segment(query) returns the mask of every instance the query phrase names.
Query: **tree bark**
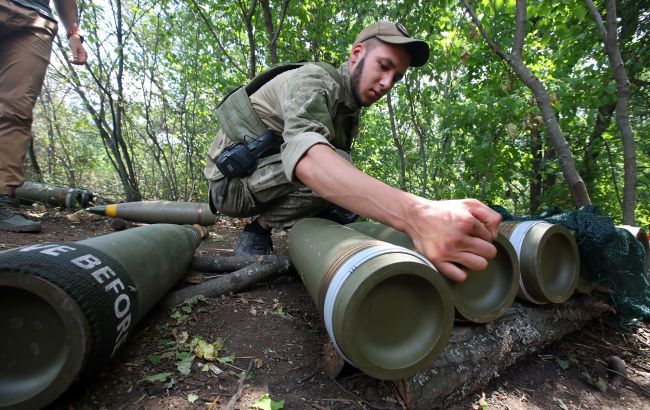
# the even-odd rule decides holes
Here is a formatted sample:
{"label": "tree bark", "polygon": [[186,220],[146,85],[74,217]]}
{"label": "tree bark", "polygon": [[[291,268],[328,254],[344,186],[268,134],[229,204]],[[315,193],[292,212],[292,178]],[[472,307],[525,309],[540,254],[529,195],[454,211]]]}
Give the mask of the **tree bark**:
{"label": "tree bark", "polygon": [[[122,23],[122,17],[121,2],[117,0],[116,4],[111,3],[111,7],[117,6],[113,11],[116,22],[117,41],[119,45],[117,61],[106,62],[101,52],[102,43],[94,43],[95,62],[92,67],[86,64],[88,72],[98,89],[97,93],[99,99],[96,109],[81,86],[81,79],[75,70],[68,61],[69,57],[66,49],[58,39],[55,39],[64,58],[62,62],[67,68],[67,76],[71,85],[82,101],[86,109],[91,116],[101,138],[107,155],[119,177],[126,196],[127,201],[138,201],[142,199],[134,169],[130,150],[122,134],[122,118],[125,114],[122,82],[124,57],[124,33],[131,30],[124,30]],[[121,72],[117,77],[118,89],[116,92],[111,86],[111,79],[110,74],[116,65]],[[108,117],[106,105],[110,114],[110,121]]]}
{"label": "tree bark", "polygon": [[590,321],[608,311],[612,308],[585,295],[576,295],[563,304],[539,306],[516,303],[500,319],[483,326],[456,324],[447,345],[439,357],[425,370],[410,378],[395,382],[408,409],[430,409],[433,402],[438,407],[444,407],[463,397],[480,390],[500,373],[522,358],[543,348],[548,345],[581,328]]}
{"label": "tree bark", "polygon": [[220,257],[212,259],[194,259],[192,268],[211,272],[238,269],[234,272],[209,280],[197,285],[188,287],[172,293],[168,295],[164,302],[166,306],[172,307],[182,303],[189,298],[201,295],[208,297],[215,297],[223,294],[236,293],[246,289],[255,284],[275,276],[288,273],[293,267],[288,256],[267,255],[256,257],[243,258],[229,257]]}
{"label": "tree bark", "polygon": [[542,167],[543,145],[540,136],[540,131],[536,128],[532,128],[530,131],[531,138],[530,145],[530,149],[532,157],[530,188],[529,195],[530,193],[530,207],[529,211],[531,215],[535,215],[538,213],[540,204],[540,199],[542,195],[542,184],[543,172]]}
{"label": "tree bark", "polygon": [[617,37],[617,20],[616,5],[614,0],[605,0],[607,26],[603,21],[592,0],[584,0],[595,22],[603,43],[605,52],[607,54],[610,67],[612,69],[617,88],[616,117],[616,123],[622,137],[624,156],[624,180],[622,213],[624,224],[635,225],[636,188],[637,182],[636,158],[634,135],[630,124],[628,107],[630,95],[630,84],[622,57],[619,49]]}
{"label": "tree bark", "polygon": [[602,135],[607,129],[611,121],[611,118],[615,109],[616,105],[615,103],[607,103],[598,107],[593,128],[586,145],[583,160],[585,171],[583,174],[586,186],[589,187],[593,184],[594,179],[597,172],[597,161],[603,148],[602,147],[603,140]]}
{"label": "tree bark", "polygon": [[256,68],[256,43],[253,22],[253,18],[257,4],[257,0],[252,0],[250,7],[247,11],[245,5],[242,1],[239,2],[240,6],[244,19],[245,24],[245,28],[247,33],[249,44],[249,64],[248,73],[249,79],[253,79],[255,77],[257,69]]}
{"label": "tree bark", "polygon": [[402,143],[399,138],[395,122],[395,117],[393,109],[391,96],[390,91],[386,96],[391,128],[391,133],[393,141],[395,146],[398,151],[398,156],[400,164],[400,174],[399,185],[401,190],[406,191],[405,158],[404,148]]}
{"label": "tree bark", "polygon": [[428,184],[428,167],[427,144],[426,134],[420,125],[417,116],[414,103],[414,96],[407,82],[406,87],[407,97],[411,114],[412,121],[414,129],[418,137],[418,148],[421,164],[423,168],[422,170],[421,185],[420,196],[427,198]]}
{"label": "tree bark", "polygon": [[463,5],[491,49],[501,58],[508,63],[518,77],[532,92],[542,115],[545,126],[556,151],[560,166],[576,205],[580,206],[592,204],[584,182],[577,171],[568,143],[561,129],[552,107],[548,93],[544,86],[541,82],[522,61],[522,54],[525,36],[526,16],[526,0],[516,0],[516,27],[512,50],[510,54],[503,52],[485,30],[475,13],[466,0],[459,0]]}
{"label": "tree bark", "polygon": [[43,177],[41,169],[38,162],[36,154],[34,148],[34,140],[33,135],[29,146],[28,152],[28,156],[31,168],[34,173],[37,182],[43,182]]}
{"label": "tree bark", "polygon": [[278,26],[275,29],[269,0],[259,0],[262,8],[265,26],[269,42],[268,44],[269,48],[269,53],[271,64],[278,64],[279,62],[277,50],[277,41],[282,28],[287,9],[289,4],[289,0],[283,0]]}

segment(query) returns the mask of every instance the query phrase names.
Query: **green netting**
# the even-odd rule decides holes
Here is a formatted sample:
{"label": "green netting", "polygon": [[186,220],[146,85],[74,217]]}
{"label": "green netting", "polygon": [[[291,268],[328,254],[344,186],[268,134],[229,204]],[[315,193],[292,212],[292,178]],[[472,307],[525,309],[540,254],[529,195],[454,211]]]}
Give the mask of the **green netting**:
{"label": "green netting", "polygon": [[627,230],[616,227],[610,218],[599,213],[595,206],[586,206],[572,212],[563,212],[558,208],[550,209],[537,216],[516,217],[501,206],[493,206],[492,208],[503,215],[503,220],[541,220],[562,225],[576,232],[576,240],[581,260],[580,274],[584,278],[598,283],[612,290],[610,301],[616,310],[619,323],[629,326],[638,324],[638,321],[650,318],[650,285],[644,264],[645,252],[640,242]]}

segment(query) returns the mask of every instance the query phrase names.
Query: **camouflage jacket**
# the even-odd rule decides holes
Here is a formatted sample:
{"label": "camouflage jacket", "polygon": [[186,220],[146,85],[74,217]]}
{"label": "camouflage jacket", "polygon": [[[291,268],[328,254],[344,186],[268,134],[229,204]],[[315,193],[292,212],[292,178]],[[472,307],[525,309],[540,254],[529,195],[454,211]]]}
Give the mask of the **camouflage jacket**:
{"label": "camouflage jacket", "polygon": [[219,180],[223,177],[213,160],[228,146],[235,141],[243,141],[248,142],[268,128],[282,135],[281,156],[286,177],[291,181],[295,181],[294,170],[300,159],[315,144],[326,144],[349,152],[353,139],[357,133],[360,108],[352,94],[347,60],[338,70],[340,78],[336,79],[323,67],[309,63],[278,75],[248,97],[242,87],[227,98],[230,107],[220,106],[220,117],[222,124],[209,151],[204,174],[208,180]]}

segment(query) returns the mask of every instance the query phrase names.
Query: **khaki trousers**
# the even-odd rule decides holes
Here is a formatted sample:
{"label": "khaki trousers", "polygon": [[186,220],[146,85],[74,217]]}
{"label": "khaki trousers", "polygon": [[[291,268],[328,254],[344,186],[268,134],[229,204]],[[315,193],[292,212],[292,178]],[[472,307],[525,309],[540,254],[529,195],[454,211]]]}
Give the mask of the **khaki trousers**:
{"label": "khaki trousers", "polygon": [[19,5],[9,0],[0,0],[0,195],[13,195],[15,189],[24,182],[23,163],[31,140],[32,112],[41,89],[50,57],[53,39],[57,30],[57,23],[42,16],[35,11]]}

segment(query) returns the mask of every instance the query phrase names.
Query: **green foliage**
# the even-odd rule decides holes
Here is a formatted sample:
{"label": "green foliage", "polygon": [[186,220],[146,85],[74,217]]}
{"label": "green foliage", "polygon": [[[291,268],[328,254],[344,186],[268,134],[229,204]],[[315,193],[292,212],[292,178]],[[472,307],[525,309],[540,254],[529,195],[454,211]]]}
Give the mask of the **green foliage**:
{"label": "green foliage", "polygon": [[[133,163],[133,174],[145,199],[207,201],[207,191],[202,172],[207,151],[219,127],[214,109],[225,94],[246,81],[252,74],[274,64],[273,44],[278,61],[319,60],[339,64],[345,61],[356,34],[366,25],[380,19],[398,20],[432,46],[429,64],[409,72],[390,94],[396,135],[392,135],[386,99],[366,110],[352,158],[362,170],[392,185],[434,199],[473,197],[525,214],[530,210],[532,180],[540,180],[539,207],[558,206],[568,210],[574,206],[543,123],[534,121],[541,114],[529,90],[493,52],[457,1],[367,1],[343,2],[319,0],[288,1],[269,0],[270,28],[265,20],[261,1],[247,20],[252,1],[122,1],[122,26],[116,26],[116,2],[80,2],[90,57],[88,68],[69,71],[58,48],[35,117],[36,152],[46,181],[85,187],[115,199],[124,198],[124,183],[115,171],[118,167],[110,145],[102,143],[99,126],[90,110],[103,115],[105,130],[115,131],[114,115],[119,88],[118,73],[122,64],[123,116],[119,125]],[[597,109],[616,101],[616,88],[593,19],[582,0],[528,1],[523,61],[550,92],[555,112],[594,203],[615,219],[620,218],[623,177],[623,146],[613,118],[602,133],[594,135]],[[622,28],[619,41],[631,84],[630,114],[637,141],[638,188],[637,219],[644,226],[650,223],[649,87],[648,6],[629,0],[618,1]],[[503,51],[511,50],[515,29],[515,0],[471,1],[485,29]],[[532,131],[539,132],[539,145],[532,144]],[[122,33],[122,47],[118,45],[116,32]],[[79,90],[84,92],[88,103],[83,103]]]}
{"label": "green foliage", "polygon": [[252,408],[262,410],[278,410],[284,408],[285,401],[283,400],[279,401],[275,401],[270,398],[268,393],[259,398],[253,403]]}

